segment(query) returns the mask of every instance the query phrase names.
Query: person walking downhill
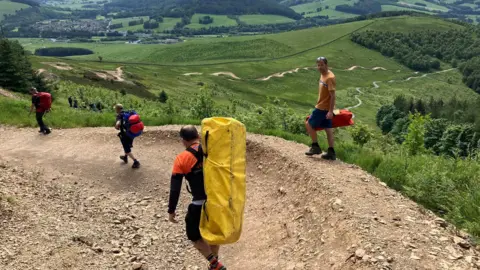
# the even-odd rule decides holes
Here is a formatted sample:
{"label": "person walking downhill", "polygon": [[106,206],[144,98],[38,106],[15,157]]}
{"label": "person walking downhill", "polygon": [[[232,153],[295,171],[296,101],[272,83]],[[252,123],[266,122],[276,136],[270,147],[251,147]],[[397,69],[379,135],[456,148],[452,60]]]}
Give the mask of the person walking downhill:
{"label": "person walking downhill", "polygon": [[203,164],[203,152],[198,131],[194,126],[189,125],[181,128],[180,135],[183,144],[186,149],[177,156],[174,162],[172,173],[168,208],[169,222],[177,223],[175,211],[178,203],[183,179],[185,177],[188,183],[189,191],[193,197],[185,218],[187,238],[192,242],[194,246],[208,261],[210,270],[226,270],[226,267],[218,260],[219,249],[219,245],[209,245],[202,237],[200,231],[200,223],[203,204],[207,198],[204,187]]}
{"label": "person walking downhill", "polygon": [[51,133],[51,130],[45,124],[43,120],[43,117],[50,111],[51,107],[51,96],[49,93],[43,92],[38,92],[36,88],[31,86],[30,91],[31,96],[32,94],[32,103],[30,109],[30,115],[33,111],[34,108],[36,112],[36,119],[40,129],[39,132],[44,134],[47,135]]}
{"label": "person walking downhill", "polygon": [[308,121],[305,123],[307,131],[312,140],[312,144],[310,150],[304,154],[309,156],[322,154],[322,151],[318,143],[316,128],[324,128],[326,132],[329,147],[326,154],[322,155],[322,159],[332,160],[336,160],[336,156],[334,148],[334,137],[332,125],[332,120],[334,116],[333,112],[335,107],[336,97],[335,93],[336,89],[336,78],[333,72],[328,68],[328,60],[324,57],[319,57],[317,60],[317,68],[320,72],[319,93],[317,103]]}
{"label": "person walking downhill", "polygon": [[140,167],[140,163],[134,156],[131,150],[133,146],[133,144],[134,138],[130,137],[127,133],[126,128],[126,124],[124,120],[124,116],[123,105],[119,104],[115,104],[114,108],[117,114],[115,128],[120,131],[118,134],[119,137],[123,147],[125,155],[120,156],[120,159],[124,161],[124,163],[128,163],[128,157],[130,157],[134,162],[132,166],[135,169]]}

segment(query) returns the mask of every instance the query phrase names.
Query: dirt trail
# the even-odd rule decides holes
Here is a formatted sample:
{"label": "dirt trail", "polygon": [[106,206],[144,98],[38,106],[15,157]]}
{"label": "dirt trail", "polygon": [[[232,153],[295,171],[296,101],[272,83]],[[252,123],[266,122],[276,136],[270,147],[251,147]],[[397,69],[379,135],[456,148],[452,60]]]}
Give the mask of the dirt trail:
{"label": "dirt trail", "polygon": [[[350,71],[354,70],[358,68],[363,69],[369,69],[362,66],[353,66],[347,69],[344,70]],[[370,69],[374,71],[377,70],[385,70],[383,71],[387,70],[386,68],[382,67],[374,67]]]}
{"label": "dirt trail", "polygon": [[231,78],[240,80],[242,78],[240,78],[233,73],[231,72],[218,72],[210,74],[214,76],[218,76],[225,75],[231,77]]}
{"label": "dirt trail", "polygon": [[[401,81],[409,81],[413,79],[424,78],[430,75],[435,74],[443,73],[455,70],[455,68],[451,68],[453,69],[449,69],[431,73],[427,73],[420,76],[417,76],[409,77]],[[359,94],[354,96],[354,98],[359,102],[355,105],[350,107],[345,108],[348,109],[353,109],[358,107],[362,105],[363,103],[359,96],[364,93],[357,87],[356,90]],[[379,81],[373,81],[375,82],[372,82],[374,88],[377,89],[381,86],[378,85]],[[395,80],[391,80],[387,82],[389,83],[393,83],[397,81]],[[415,72],[415,74],[418,74],[418,72]]]}
{"label": "dirt trail", "polygon": [[107,71],[97,72],[93,72],[96,76],[105,80],[112,80],[120,82],[124,82],[125,80],[123,77],[123,72],[122,67],[117,67],[115,71]]}
{"label": "dirt trail", "polygon": [[[56,130],[49,136],[38,135],[35,129],[0,128],[3,142],[0,146],[0,196],[11,198],[16,202],[12,205],[4,202],[0,219],[0,269],[203,269],[207,266],[184,237],[184,214],[190,197],[183,187],[178,213],[179,224],[168,223],[166,219],[170,172],[174,156],[183,149],[177,138],[179,126],[148,127],[144,135],[136,140],[133,149],[144,167],[135,171],[118,160],[121,149],[115,130],[108,128],[95,128]],[[354,166],[304,156],[305,146],[277,138],[248,134],[247,199],[243,233],[239,243],[222,247],[221,258],[230,269],[409,269],[473,269],[479,258],[467,241],[455,236],[451,227],[414,203],[386,187],[376,179]]]}
{"label": "dirt trail", "polygon": [[49,65],[59,70],[72,70],[73,68],[69,65],[65,63],[61,62],[43,62],[40,64],[44,64]]}
{"label": "dirt trail", "polygon": [[291,74],[296,73],[300,70],[308,70],[311,68],[309,67],[302,67],[304,68],[298,67],[300,68],[297,68],[283,72],[281,72],[275,73],[266,77],[260,78],[256,80],[265,81],[267,81],[273,78],[274,77],[281,78],[285,76],[287,74]]}

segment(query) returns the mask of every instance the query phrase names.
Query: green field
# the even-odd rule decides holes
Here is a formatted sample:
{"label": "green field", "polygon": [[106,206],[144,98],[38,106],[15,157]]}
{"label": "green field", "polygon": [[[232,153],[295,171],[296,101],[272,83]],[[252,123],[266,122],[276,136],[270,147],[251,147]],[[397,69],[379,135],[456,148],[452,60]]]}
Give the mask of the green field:
{"label": "green field", "polygon": [[15,14],[15,11],[24,8],[28,8],[29,6],[25,4],[15,2],[11,2],[7,0],[0,0],[0,20],[1,22],[4,18],[4,14],[5,15]]}
{"label": "green field", "polygon": [[[192,17],[191,21],[192,23],[186,26],[186,28],[195,29],[214,27],[223,26],[236,26],[237,22],[234,20],[229,18],[225,15],[200,14],[194,14]],[[201,18],[205,16],[209,16],[213,18],[214,20],[212,24],[200,24],[199,21],[200,17]]]}
{"label": "green field", "polygon": [[284,23],[293,22],[294,20],[283,16],[275,15],[243,15],[239,17],[241,21],[246,23],[247,24],[255,25],[260,24],[271,24]]}
{"label": "green field", "polygon": [[[400,4],[405,3],[412,5],[415,5],[415,3],[422,3],[426,5],[426,7],[431,9],[434,10],[446,12],[448,11],[448,7],[447,9],[446,7],[422,0],[402,0],[397,2]],[[418,6],[421,7],[423,6]]]}
{"label": "green field", "polygon": [[[418,12],[419,10],[411,8],[397,6],[391,5],[382,5],[382,11],[396,11],[403,10],[414,11]],[[421,11],[428,14],[433,14],[435,13],[431,12]]]}
{"label": "green field", "polygon": [[[348,18],[357,16],[358,15],[336,11],[335,8],[338,5],[342,5],[346,4],[349,5],[353,5],[357,0],[327,0],[323,1],[317,1],[309,3],[297,5],[290,7],[298,13],[302,13],[305,12],[305,17],[320,16],[329,16],[329,19],[335,19]],[[317,8],[322,8],[323,11],[317,12]],[[328,6],[328,9],[325,8]]]}

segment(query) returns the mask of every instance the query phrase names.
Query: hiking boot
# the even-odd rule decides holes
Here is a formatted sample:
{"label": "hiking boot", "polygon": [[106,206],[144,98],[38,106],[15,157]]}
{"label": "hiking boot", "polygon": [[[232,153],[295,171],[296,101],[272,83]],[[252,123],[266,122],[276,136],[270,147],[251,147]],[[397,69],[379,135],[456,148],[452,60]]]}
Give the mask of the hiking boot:
{"label": "hiking boot", "polygon": [[140,168],[140,162],[139,162],[136,160],[135,160],[132,166],[132,168],[137,169],[135,168]]}
{"label": "hiking boot", "polygon": [[124,161],[124,163],[128,163],[128,156],[120,156],[120,159]]}
{"label": "hiking boot", "polygon": [[209,270],[226,270],[228,269],[224,266],[223,265],[221,262],[217,261],[218,262],[214,265],[216,266],[211,265],[209,266]]}
{"label": "hiking boot", "polygon": [[310,156],[314,155],[318,155],[322,153],[322,151],[320,147],[318,146],[312,146],[309,150],[309,151],[305,153],[305,155]]}
{"label": "hiking boot", "polygon": [[332,161],[336,160],[336,154],[333,148],[329,148],[326,154],[322,155],[321,157],[326,160],[332,160]]}
{"label": "hiking boot", "polygon": [[50,129],[46,129],[44,132],[45,135],[47,135],[51,133],[51,130]]}

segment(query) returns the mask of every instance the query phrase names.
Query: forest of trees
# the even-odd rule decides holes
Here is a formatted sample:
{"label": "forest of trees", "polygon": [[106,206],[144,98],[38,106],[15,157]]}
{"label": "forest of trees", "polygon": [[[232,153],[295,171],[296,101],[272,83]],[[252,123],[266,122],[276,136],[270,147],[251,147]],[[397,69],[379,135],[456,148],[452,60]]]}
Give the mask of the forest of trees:
{"label": "forest of trees", "polygon": [[139,24],[144,24],[144,22],[143,18],[139,20],[137,20],[129,21],[128,25],[130,26],[141,25]]}
{"label": "forest of trees", "polygon": [[302,16],[286,6],[280,4],[274,0],[245,0],[241,1],[235,0],[206,0],[202,1],[190,0],[172,0],[168,1],[148,0],[139,1],[119,0],[104,5],[104,9],[108,12],[121,12],[129,8],[128,14],[132,16],[145,16],[159,14],[170,17],[181,17],[186,16],[190,17],[195,13],[220,14],[238,15],[245,14],[271,14],[285,16],[296,20],[301,19]]}
{"label": "forest of trees", "polygon": [[49,56],[62,57],[66,56],[85,55],[94,54],[94,52],[88,49],[83,48],[63,47],[52,47],[50,48],[44,48],[36,49],[35,51],[35,55],[42,56]]}
{"label": "forest of trees", "polygon": [[143,26],[145,30],[146,29],[155,29],[159,27],[159,23],[155,21],[151,20],[153,21],[148,21],[144,22]]}
{"label": "forest of trees", "polygon": [[439,60],[450,63],[455,67],[458,66],[463,75],[463,80],[465,84],[480,94],[480,39],[476,38],[473,28],[466,28],[462,30],[434,31],[421,31],[406,33],[383,32],[377,31],[368,31],[351,34],[351,40],[365,47],[379,51],[384,55],[389,57],[393,57],[401,63],[415,70],[422,71],[428,71],[432,69],[437,69],[441,66]]}
{"label": "forest of trees", "polygon": [[480,151],[480,116],[477,109],[480,108],[480,96],[476,100],[468,101],[460,101],[454,98],[447,101],[431,99],[427,101],[419,99],[415,100],[412,98],[408,99],[403,96],[398,96],[391,105],[384,105],[378,111],[376,117],[376,122],[384,134],[391,134],[398,143],[403,143],[411,121],[409,114],[418,113],[422,115],[428,115],[432,118],[425,123],[425,132],[424,143],[425,148],[438,155],[443,155],[465,157],[479,149]]}
{"label": "forest of trees", "polygon": [[202,24],[211,24],[215,21],[214,20],[211,16],[204,16],[200,18],[199,19],[199,23]]}
{"label": "forest of trees", "polygon": [[11,41],[0,36],[0,87],[13,91],[27,93],[30,87],[34,86],[40,91],[49,91],[45,84],[35,73],[28,58],[28,55],[18,41]]}
{"label": "forest of trees", "polygon": [[373,13],[377,13],[382,11],[381,2],[377,0],[361,0],[351,5],[346,4],[340,5],[335,6],[335,10],[342,12],[360,15],[364,15]]}

